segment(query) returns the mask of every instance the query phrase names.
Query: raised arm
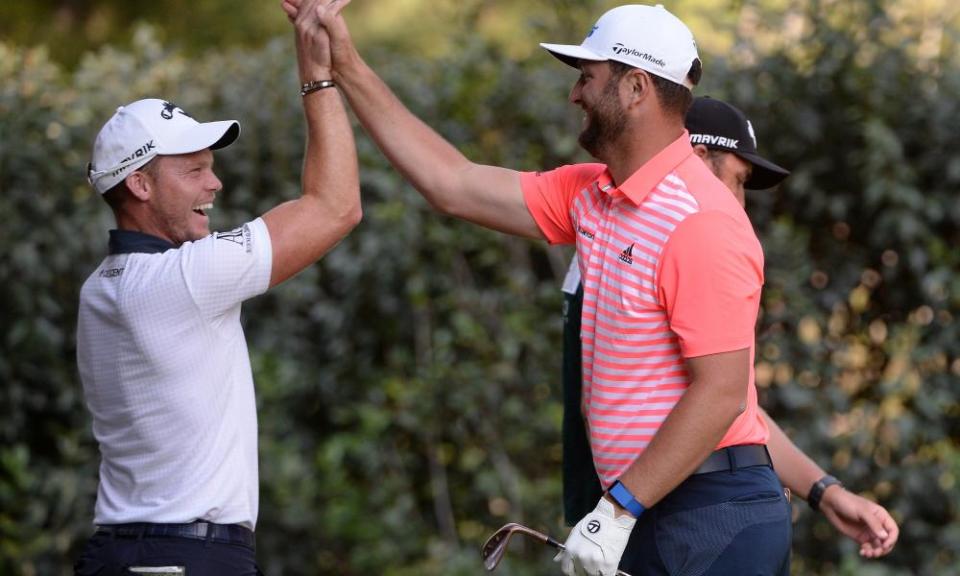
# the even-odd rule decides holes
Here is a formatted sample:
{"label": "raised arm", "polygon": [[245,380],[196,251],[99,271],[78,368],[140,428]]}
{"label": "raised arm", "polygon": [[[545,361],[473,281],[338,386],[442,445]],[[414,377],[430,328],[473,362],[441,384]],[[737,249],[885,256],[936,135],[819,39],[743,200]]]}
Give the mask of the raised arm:
{"label": "raised arm", "polygon": [[[361,218],[358,171],[355,142],[343,102],[336,88],[323,88],[302,97],[307,126],[307,135],[302,180],[302,196],[273,208],[263,216],[270,233],[273,252],[271,286],[277,285],[318,260],[358,224]],[[294,20],[299,76],[302,83],[331,79],[329,37],[319,22],[320,15],[338,8],[336,4],[327,4],[325,0],[305,0],[303,13]]]}
{"label": "raised arm", "polygon": [[[358,54],[342,16],[329,12],[321,18],[330,35],[334,77],[365,129],[395,168],[440,212],[470,221],[492,229],[520,236],[544,238],[526,207],[521,189],[519,173],[509,169],[472,163],[453,146],[409,111]],[[298,15],[301,6],[306,7],[306,0],[283,0],[283,6],[289,15]]]}

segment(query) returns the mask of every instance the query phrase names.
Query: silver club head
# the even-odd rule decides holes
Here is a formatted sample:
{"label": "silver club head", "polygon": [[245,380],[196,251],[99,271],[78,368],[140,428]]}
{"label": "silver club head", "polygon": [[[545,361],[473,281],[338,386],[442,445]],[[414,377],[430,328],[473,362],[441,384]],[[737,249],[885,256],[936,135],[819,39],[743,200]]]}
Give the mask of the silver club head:
{"label": "silver club head", "polygon": [[499,529],[487,539],[481,550],[482,560],[487,571],[493,571],[500,562],[507,549],[511,536],[516,533],[531,537],[541,542],[562,550],[564,546],[548,536],[522,525],[515,523],[508,523]]}

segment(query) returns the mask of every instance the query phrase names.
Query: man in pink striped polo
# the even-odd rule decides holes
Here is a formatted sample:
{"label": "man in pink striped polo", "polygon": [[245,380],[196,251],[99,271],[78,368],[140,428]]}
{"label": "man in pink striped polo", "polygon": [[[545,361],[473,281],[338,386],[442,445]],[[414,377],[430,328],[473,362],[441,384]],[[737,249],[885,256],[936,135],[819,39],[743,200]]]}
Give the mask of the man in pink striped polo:
{"label": "man in pink striped polo", "polygon": [[[763,252],[741,205],[693,152],[683,121],[702,69],[690,29],[661,6],[629,5],[610,10],[598,20],[580,46],[544,44],[545,49],[582,72],[569,97],[585,114],[580,144],[601,163],[566,166],[549,172],[527,173],[474,163],[410,113],[358,54],[340,15],[318,13],[317,22],[329,31],[335,80],[366,130],[389,159],[437,210],[496,230],[555,243],[576,244],[585,288],[582,332],[584,383],[583,408],[598,471],[606,491],[595,508],[572,529],[558,560],[565,574],[614,575],[619,567],[631,574],[789,574],[790,510],[766,450],[767,428],[759,413],[753,377],[754,331],[763,280]],[[298,13],[299,0],[283,1],[289,15]]]}
{"label": "man in pink striped polo", "polygon": [[[792,442],[772,418],[761,409],[760,413],[769,428],[768,448],[780,480],[794,495],[805,499],[813,510],[822,512],[835,528],[859,544],[862,557],[877,558],[890,553],[898,539],[899,529],[894,519],[884,507],[845,489],[836,478],[828,474]],[[741,205],[745,205],[745,190],[764,190],[774,187],[789,175],[788,171],[759,155],[754,131],[750,122],[740,110],[725,102],[708,97],[697,97],[686,115],[686,125],[694,151],[730,191]],[[600,481],[594,467],[581,409],[581,313],[583,298],[578,259],[574,257],[563,283],[564,301],[563,387],[564,405],[563,434],[563,474],[565,519],[572,526],[590,511],[602,492]]]}

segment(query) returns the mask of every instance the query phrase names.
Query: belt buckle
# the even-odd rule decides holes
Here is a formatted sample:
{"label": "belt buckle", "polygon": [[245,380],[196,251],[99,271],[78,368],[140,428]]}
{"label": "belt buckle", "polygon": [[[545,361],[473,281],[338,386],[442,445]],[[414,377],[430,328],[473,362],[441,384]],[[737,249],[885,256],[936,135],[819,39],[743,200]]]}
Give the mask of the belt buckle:
{"label": "belt buckle", "polygon": [[210,531],[210,524],[207,522],[194,522],[194,534],[199,538],[207,538],[208,534]]}
{"label": "belt buckle", "polygon": [[186,574],[185,566],[127,566],[127,571],[132,574],[139,574],[145,576],[185,576]]}

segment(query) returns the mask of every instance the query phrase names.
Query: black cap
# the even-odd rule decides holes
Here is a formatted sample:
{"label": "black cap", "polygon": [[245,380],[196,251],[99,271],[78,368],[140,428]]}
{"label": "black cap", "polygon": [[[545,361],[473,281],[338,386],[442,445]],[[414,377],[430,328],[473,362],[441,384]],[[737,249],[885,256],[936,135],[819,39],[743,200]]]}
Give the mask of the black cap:
{"label": "black cap", "polygon": [[702,144],[709,149],[731,152],[751,163],[753,167],[751,176],[744,184],[745,189],[760,190],[774,187],[786,178],[791,172],[757,155],[756,138],[751,123],[739,109],[723,101],[707,97],[696,97],[686,117],[686,127],[693,145]]}

